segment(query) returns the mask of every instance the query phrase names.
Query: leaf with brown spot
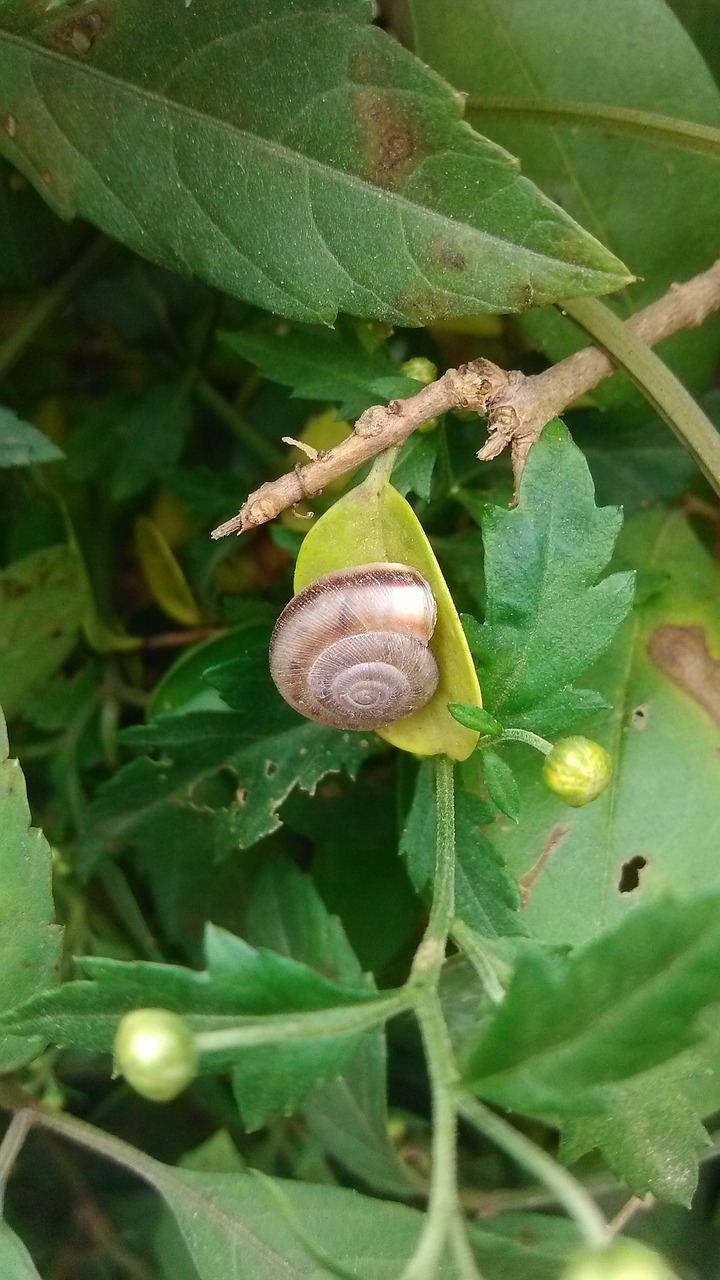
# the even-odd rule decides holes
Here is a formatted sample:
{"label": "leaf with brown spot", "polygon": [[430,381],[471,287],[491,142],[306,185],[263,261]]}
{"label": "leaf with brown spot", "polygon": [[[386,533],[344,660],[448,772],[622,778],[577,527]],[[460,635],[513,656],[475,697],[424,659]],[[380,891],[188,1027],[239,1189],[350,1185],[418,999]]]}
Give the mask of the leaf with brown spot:
{"label": "leaf with brown spot", "polygon": [[371,0],[216,0],[184,8],[177,0],[154,0],[150,15],[146,0],[101,1],[88,11],[46,12],[24,0],[7,0],[0,8],[0,118],[13,120],[13,130],[0,132],[0,148],[63,217],[81,216],[153,261],[189,272],[228,292],[296,320],[332,323],[339,310],[392,323],[417,324],[435,318],[514,309],[525,295],[539,303],[618,289],[632,278],[620,262],[521,175],[512,156],[474,132],[462,118],[463,102],[449,86],[372,22]]}
{"label": "leaf with brown spot", "polygon": [[[583,723],[583,731],[606,747],[613,757],[614,773],[608,790],[590,805],[572,811],[572,827],[536,881],[524,917],[533,933],[552,942],[579,943],[594,937],[643,902],[671,890],[682,896],[720,887],[720,729],[715,718],[720,647],[720,570],[697,540],[682,514],[657,511],[633,517],[621,535],[618,554],[622,564],[633,564],[659,586],[637,605],[609,650],[587,677],[613,706]],[[568,826],[569,809],[545,787],[534,755],[517,751],[513,762],[521,789],[522,819],[517,829],[498,829],[494,843],[521,880],[531,873],[557,826]],[[633,892],[620,891],[622,873],[640,854],[645,861]]]}

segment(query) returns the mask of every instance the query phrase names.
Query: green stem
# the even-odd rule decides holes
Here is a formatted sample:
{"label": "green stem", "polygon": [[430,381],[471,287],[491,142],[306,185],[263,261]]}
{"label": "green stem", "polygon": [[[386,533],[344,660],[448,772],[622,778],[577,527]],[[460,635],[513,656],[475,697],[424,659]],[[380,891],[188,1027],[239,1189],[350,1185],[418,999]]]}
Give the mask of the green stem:
{"label": "green stem", "polygon": [[112,242],[101,236],[93,240],[64,272],[54,284],[34,304],[17,327],[0,346],[0,379],[4,378],[17,363],[42,329],[54,315],[63,310],[77,289],[112,248]]}
{"label": "green stem", "polygon": [[[484,947],[482,938],[473,929],[460,919],[455,919],[452,926],[452,936],[460,951],[468,958],[475,969],[488,996],[497,1005],[503,1002],[505,995],[505,988],[498,969],[501,963]],[[511,972],[509,966],[503,966],[502,978],[508,978]]]}
{"label": "green stem", "polygon": [[192,385],[195,396],[211,410],[217,418],[227,426],[233,434],[254,458],[274,474],[283,471],[286,465],[285,455],[251,425],[217,389],[202,374],[196,373]]}
{"label": "green stem", "polygon": [[544,738],[529,731],[515,728],[503,729],[502,734],[494,741],[499,742],[505,741],[512,742],[520,742],[532,747],[540,752],[544,755],[548,755],[553,749],[553,744]]}
{"label": "green stem", "polygon": [[505,1152],[550,1190],[576,1224],[588,1246],[595,1248],[605,1246],[611,1241],[608,1225],[594,1201],[583,1186],[554,1159],[487,1106],[465,1093],[458,1093],[456,1101],[459,1112],[467,1122]]}
{"label": "green stem", "polygon": [[466,106],[468,111],[485,115],[523,117],[533,120],[594,128],[606,133],[631,134],[641,139],[699,153],[715,160],[720,159],[720,130],[714,127],[655,113],[604,104],[569,101],[558,99],[542,99],[532,100],[485,96],[468,98]]}
{"label": "green stem", "polygon": [[23,1146],[29,1129],[31,1125],[31,1120],[27,1111],[18,1111],[12,1118],[0,1145],[0,1217],[2,1214],[5,1189],[16,1160]]}
{"label": "green stem", "polygon": [[687,390],[660,358],[619,319],[611,309],[597,299],[585,298],[563,302],[561,308],[620,366],[624,369],[694,458],[716,492],[720,494],[720,434]]}
{"label": "green stem", "polygon": [[436,981],[444,960],[447,941],[454,917],[455,901],[455,839],[453,762],[443,754],[435,759],[437,831],[436,860],[432,905],[428,925],[413,962],[410,981]]}
{"label": "green stem", "polygon": [[197,1032],[194,1039],[200,1054],[227,1053],[234,1055],[239,1048],[298,1040],[320,1039],[353,1034],[367,1030],[414,1006],[414,998],[407,989],[402,989],[392,995],[355,1005],[299,1013],[292,1015],[265,1015],[257,1019],[249,1019],[245,1022],[237,1021],[225,1028]]}
{"label": "green stem", "polygon": [[149,928],[127,880],[117,863],[109,862],[102,865],[98,871],[98,879],[109,899],[120,922],[124,927],[142,957],[153,962],[164,963],[165,958]]}

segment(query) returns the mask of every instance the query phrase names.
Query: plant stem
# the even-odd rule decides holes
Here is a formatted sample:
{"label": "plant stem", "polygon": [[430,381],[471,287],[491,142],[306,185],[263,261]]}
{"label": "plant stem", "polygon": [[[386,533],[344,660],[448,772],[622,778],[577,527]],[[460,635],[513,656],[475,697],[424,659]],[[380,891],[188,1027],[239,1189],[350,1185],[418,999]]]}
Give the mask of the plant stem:
{"label": "plant stem", "polygon": [[492,1142],[502,1149],[550,1190],[576,1224],[588,1246],[595,1248],[607,1246],[611,1238],[608,1225],[594,1201],[583,1186],[553,1158],[483,1103],[465,1093],[458,1093],[456,1099],[458,1110],[465,1120]]}
{"label": "plant stem", "polygon": [[4,378],[20,359],[47,322],[65,307],[77,289],[112,247],[112,242],[101,236],[92,240],[49,289],[36,301],[14,331],[0,346],[0,379]]}
{"label": "plant stem", "polygon": [[561,307],[630,377],[696,461],[716,493],[720,493],[720,433],[669,367],[606,306],[597,299],[585,298],[564,302]]}
{"label": "plant stem", "polygon": [[13,1115],[0,1145],[0,1216],[2,1213],[5,1189],[8,1179],[23,1145],[31,1124],[29,1113],[25,1111],[20,1111]]}
{"label": "plant stem", "polygon": [[631,134],[642,139],[699,153],[716,160],[720,159],[720,130],[708,125],[655,113],[602,104],[540,98],[535,100],[497,97],[470,97],[466,103],[466,111],[484,115],[524,117],[530,120],[596,128],[606,133]]}
{"label": "plant stem", "polygon": [[[455,919],[451,930],[453,938],[461,952],[468,958],[475,969],[488,996],[496,1005],[502,1003],[505,996],[505,990],[496,966],[500,964],[495,957],[491,956],[483,945],[483,940],[475,931],[462,920]],[[509,976],[511,972],[509,966],[503,966]]]}
{"label": "plant stem", "polygon": [[436,862],[432,905],[427,928],[414,958],[409,983],[419,980],[423,982],[436,980],[444,960],[447,941],[454,916],[455,882],[455,839],[453,762],[443,754],[435,759],[437,829]]}
{"label": "plant stem", "polygon": [[540,752],[544,755],[548,755],[553,749],[553,744],[544,738],[529,731],[515,728],[503,729],[501,736],[495,740],[496,742],[509,741],[520,742],[532,747]]}
{"label": "plant stem", "polygon": [[256,1019],[234,1020],[233,1025],[215,1030],[201,1031],[195,1034],[195,1042],[200,1054],[221,1053],[234,1053],[238,1048],[299,1040],[317,1039],[354,1034],[367,1030],[414,1006],[414,996],[406,989],[401,989],[390,996],[342,1007],[304,1012],[290,1015],[264,1015]]}

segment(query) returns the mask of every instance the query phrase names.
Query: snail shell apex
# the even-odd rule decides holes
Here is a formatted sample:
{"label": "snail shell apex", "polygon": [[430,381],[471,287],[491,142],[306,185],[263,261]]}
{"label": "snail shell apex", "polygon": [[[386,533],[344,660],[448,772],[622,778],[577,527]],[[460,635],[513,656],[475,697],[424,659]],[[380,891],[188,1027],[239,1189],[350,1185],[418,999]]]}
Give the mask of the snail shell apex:
{"label": "snail shell apex", "polygon": [[428,646],[437,618],[435,599],[427,582],[416,569],[397,563],[377,563],[335,571],[310,584],[293,598],[279,617],[270,642],[270,672],[284,700],[308,718],[333,727],[363,730],[384,728],[415,713],[430,700],[438,684],[439,674],[435,658]]}

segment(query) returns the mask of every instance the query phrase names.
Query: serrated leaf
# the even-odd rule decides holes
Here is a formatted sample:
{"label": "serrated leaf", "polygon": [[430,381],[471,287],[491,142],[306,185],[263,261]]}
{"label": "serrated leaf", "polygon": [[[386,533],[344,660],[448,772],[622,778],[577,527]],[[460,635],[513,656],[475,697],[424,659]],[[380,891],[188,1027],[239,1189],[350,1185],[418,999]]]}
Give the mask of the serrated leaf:
{"label": "serrated leaf", "polygon": [[84,569],[73,547],[59,545],[36,551],[11,565],[0,573],[0,702],[8,718],[21,708],[29,697],[58,669],[74,648],[87,605],[87,589]]}
{"label": "serrated leaf", "polygon": [[[80,215],[155,262],[196,273],[211,284],[292,319],[332,323],[338,310],[404,324],[421,324],[434,317],[515,309],[561,297],[617,289],[630,279],[620,263],[518,174],[513,159],[472,131],[462,120],[462,103],[444,82],[370,21],[373,7],[364,0],[317,0],[302,4],[254,0],[239,14],[232,0],[185,9],[174,0],[157,0],[152,13],[156,39],[148,43],[145,0],[128,0],[119,11],[29,13],[21,0],[3,4],[0,43],[0,116],[11,122],[0,134],[0,146],[62,217]],[[97,120],[113,120],[111,134],[97,129]]]}
{"label": "serrated leaf", "polygon": [[513,771],[504,759],[495,751],[485,747],[482,753],[483,775],[486,788],[490,799],[500,812],[506,814],[514,822],[518,822],[520,813],[520,793]]}
{"label": "serrated leaf", "polygon": [[467,1052],[465,1079],[482,1096],[503,1106],[550,1119],[602,1109],[602,1086],[634,1076],[672,1058],[693,1043],[698,1012],[717,1001],[720,972],[720,896],[710,895],[685,902],[659,901],[637,909],[623,923],[563,959],[533,953],[520,960],[504,1000],[485,1027],[478,1043]]}
{"label": "serrated leaf", "polygon": [[[53,987],[57,981],[60,955],[60,930],[53,924],[54,914],[51,881],[51,850],[41,831],[31,826],[24,779],[18,760],[10,759],[4,719],[0,711],[0,1012],[7,1013],[41,989]],[[5,1031],[0,1034],[0,1072],[7,1072],[30,1061],[42,1049],[42,1042],[32,1033],[9,1033]]]}
{"label": "serrated leaf", "polygon": [[[720,170],[702,157],[638,137],[576,126],[578,121],[543,121],[529,112],[507,114],[481,110],[483,101],[497,96],[517,106],[549,99],[647,111],[718,127],[720,123],[720,93],[706,64],[664,0],[612,0],[586,8],[570,0],[541,5],[532,0],[450,1],[444,5],[442,28],[437,24],[434,0],[412,0],[417,52],[459,90],[470,95],[468,115],[474,126],[519,156],[526,172],[548,193],[626,261],[641,279],[614,304],[623,317],[663,295],[675,280],[688,278],[705,269],[717,252],[716,208],[720,199]],[[695,392],[707,386],[717,359],[718,330],[714,321],[694,332],[677,333],[663,346],[663,357]],[[521,322],[553,362],[586,343],[584,337],[557,312],[532,311]],[[626,378],[615,377],[596,391],[593,397],[627,415],[629,390]],[[717,13],[706,19],[715,31]],[[640,43],[635,36],[640,29],[647,34]]]}
{"label": "serrated leaf", "polygon": [[330,331],[324,328],[302,330],[297,328],[281,334],[259,330],[222,333],[220,337],[224,347],[254,364],[264,376],[293,389],[293,396],[314,400],[328,400],[339,405],[338,417],[354,419],[380,399],[374,384],[381,378],[392,379],[392,388],[386,397],[407,396],[418,390],[420,385],[399,374],[384,345],[371,353],[338,329]]}
{"label": "serrated leaf", "polygon": [[[205,935],[206,971],[198,971],[176,965],[140,961],[132,962],[84,956],[76,962],[84,977],[51,991],[45,991],[0,1016],[2,1025],[18,1034],[38,1036],[47,1042],[95,1052],[110,1051],[118,1022],[124,1013],[136,1007],[161,1007],[182,1013],[197,1031],[224,1022],[268,1014],[316,1010],[367,1002],[374,994],[367,987],[339,985],[305,965],[269,951],[255,949],[227,931],[208,924]],[[254,1051],[246,1047],[241,1052],[249,1055]]]}
{"label": "serrated leaf", "polygon": [[429,646],[437,661],[440,676],[437,689],[427,705],[413,715],[379,731],[378,735],[397,747],[423,756],[443,754],[462,761],[473,751],[478,735],[458,725],[448,713],[447,702],[455,700],[480,705],[482,700],[478,681],[457,611],[427,536],[411,507],[386,480],[372,471],[368,479],[334,504],[304,538],[297,559],[294,584],[296,592],[333,570],[377,562],[411,565],[423,575],[432,590],[437,606],[437,621]]}
{"label": "serrated leaf", "polygon": [[166,469],[177,463],[184,446],[192,422],[187,378],[156,385],[136,404],[123,415],[118,427],[121,443],[111,483],[111,494],[114,502],[123,502],[139,494]]}
{"label": "serrated leaf", "polygon": [[584,732],[604,745],[613,756],[613,775],[607,792],[586,808],[570,810],[544,786],[536,758],[518,746],[512,757],[522,794],[523,819],[517,831],[502,827],[495,834],[497,846],[526,889],[525,919],[534,935],[553,942],[582,943],[625,916],[637,906],[669,891],[682,897],[720,888],[720,815],[717,798],[720,781],[720,706],[714,691],[720,642],[720,572],[680,512],[657,511],[633,517],[621,537],[617,551],[622,563],[639,565],[642,597],[608,651],[590,675],[611,708],[583,725]]}
{"label": "serrated leaf", "polygon": [[486,612],[483,626],[469,624],[471,645],[479,660],[480,676],[488,709],[505,725],[524,727],[540,733],[557,733],[603,702],[596,694],[572,690],[573,681],[606,649],[633,601],[633,574],[621,573],[596,581],[609,561],[622,519],[619,508],[596,508],[588,466],[561,422],[549,423],[530,455],[522,480],[518,505],[514,510],[488,506],[483,511],[483,537],[485,548]]}
{"label": "serrated leaf", "polygon": [[[481,824],[492,821],[492,809],[479,797],[455,786],[456,861],[456,915],[480,933],[496,936],[526,932],[518,910],[520,899],[519,892],[493,847],[481,832]],[[419,892],[424,892],[432,885],[435,869],[436,847],[436,805],[431,766],[425,762],[419,770],[411,807],[404,824],[400,842],[400,853],[404,857],[411,880]]]}
{"label": "serrated leaf", "polygon": [[10,409],[0,406],[0,468],[16,467],[59,460],[64,457],[62,450],[34,426],[20,418]]}
{"label": "serrated leaf", "polygon": [[0,1267],[9,1280],[40,1280],[39,1275],[27,1250],[19,1238],[12,1230],[7,1223],[3,1222],[0,1225]]}
{"label": "serrated leaf", "polygon": [[[410,1184],[388,1140],[387,1089],[385,1032],[381,1027],[363,1036],[354,1056],[341,1074],[316,1087],[304,1105],[305,1115],[327,1153],[368,1184],[389,1194],[407,1195]],[[308,964],[340,982],[356,985],[368,984],[344,932],[341,922],[327,911],[309,876],[303,874],[287,859],[275,857],[266,864],[256,884],[248,909],[246,935],[254,945],[270,946],[276,952]],[[303,1045],[277,1046],[267,1051],[267,1073],[277,1076],[278,1057],[283,1054],[291,1059],[303,1051]],[[235,1067],[235,1090],[242,1097],[242,1061]]]}
{"label": "serrated leaf", "polygon": [[133,727],[122,734],[125,741],[139,749],[160,753],[156,760],[144,755],[125,766],[99,791],[88,811],[87,828],[80,847],[80,867],[87,873],[126,842],[161,843],[167,807],[196,803],[203,793],[212,812],[217,857],[250,845],[281,826],[278,810],[295,786],[311,792],[326,774],[343,770],[354,776],[365,758],[378,747],[372,735],[342,733],[304,720],[285,704],[271,682],[267,665],[268,628],[257,625],[237,633],[237,659],[214,669],[213,677],[224,697],[232,699],[234,710],[195,710],[160,716],[149,725]]}
{"label": "serrated leaf", "polygon": [[429,501],[431,495],[433,475],[438,455],[438,432],[426,434],[414,432],[403,446],[393,468],[392,477],[393,486],[403,497],[412,491],[425,501]]}

